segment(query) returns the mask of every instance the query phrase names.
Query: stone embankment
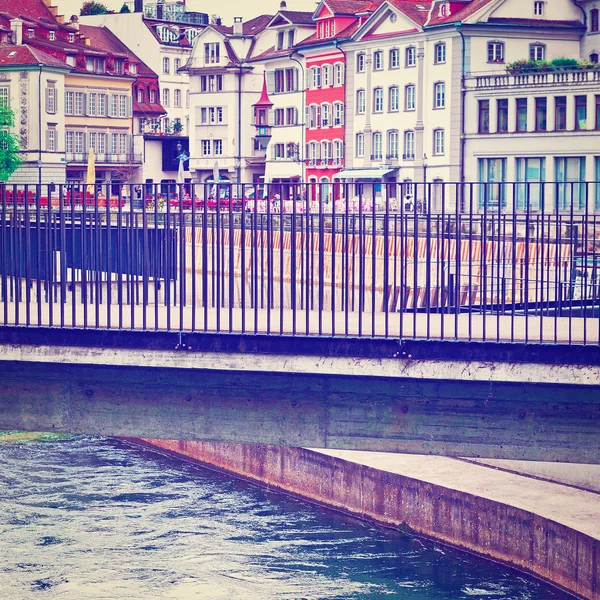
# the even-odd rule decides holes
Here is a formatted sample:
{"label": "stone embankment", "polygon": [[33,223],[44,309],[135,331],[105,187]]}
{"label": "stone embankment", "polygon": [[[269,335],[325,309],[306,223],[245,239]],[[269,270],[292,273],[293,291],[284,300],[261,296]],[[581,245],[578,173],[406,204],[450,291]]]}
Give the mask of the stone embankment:
{"label": "stone embankment", "polygon": [[[514,461],[508,469],[494,465],[441,457],[346,451],[330,451],[247,444],[153,440],[130,440],[193,460],[383,525],[409,529],[418,534],[433,538],[531,573],[585,599],[600,600],[600,494],[590,489],[583,489],[571,480],[561,484],[561,477],[548,477],[551,467],[539,468],[540,476],[536,476],[535,464],[519,473]],[[581,468],[585,474],[581,481],[594,479],[599,472],[595,466],[573,465],[568,473]]]}

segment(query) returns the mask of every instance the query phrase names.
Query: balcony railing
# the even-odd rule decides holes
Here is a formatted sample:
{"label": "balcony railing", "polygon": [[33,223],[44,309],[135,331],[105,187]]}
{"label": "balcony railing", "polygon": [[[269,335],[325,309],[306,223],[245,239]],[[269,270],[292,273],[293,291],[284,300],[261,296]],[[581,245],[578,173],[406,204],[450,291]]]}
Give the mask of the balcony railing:
{"label": "balcony railing", "polygon": [[180,122],[176,125],[172,125],[168,126],[160,124],[153,125],[149,123],[147,123],[140,128],[140,132],[142,135],[155,136],[180,136],[184,135],[183,126]]}
{"label": "balcony railing", "polygon": [[477,75],[467,78],[465,87],[478,89],[487,88],[522,87],[528,87],[558,85],[572,85],[576,86],[585,83],[600,83],[600,70],[595,69],[591,70],[583,70],[536,72],[524,73],[511,75],[506,72],[490,73],[482,75]]}
{"label": "balcony railing", "polygon": [[[135,163],[137,164],[142,162],[142,154],[125,153],[121,154],[103,153],[99,154],[95,154],[95,160],[96,164],[100,163],[121,164],[130,164]],[[88,153],[66,153],[66,163],[74,163],[87,164],[88,160]]]}

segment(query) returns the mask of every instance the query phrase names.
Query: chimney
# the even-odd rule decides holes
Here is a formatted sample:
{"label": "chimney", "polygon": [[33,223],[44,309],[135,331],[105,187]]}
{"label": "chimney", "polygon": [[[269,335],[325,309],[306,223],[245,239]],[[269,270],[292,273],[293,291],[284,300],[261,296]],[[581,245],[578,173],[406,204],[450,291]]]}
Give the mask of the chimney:
{"label": "chimney", "polygon": [[12,40],[15,45],[22,45],[23,41],[23,21],[17,18],[10,20],[10,24],[12,32]]}
{"label": "chimney", "polygon": [[284,10],[287,9],[287,5],[286,0],[281,0],[279,8],[280,10]]}
{"label": "chimney", "polygon": [[243,18],[241,17],[234,17],[233,28],[233,35],[236,36],[242,36],[243,34]]}
{"label": "chimney", "polygon": [[78,16],[73,14],[70,18],[69,25],[72,29],[79,31],[79,23]]}
{"label": "chimney", "polygon": [[134,12],[138,13],[143,12],[143,0],[134,0]]}

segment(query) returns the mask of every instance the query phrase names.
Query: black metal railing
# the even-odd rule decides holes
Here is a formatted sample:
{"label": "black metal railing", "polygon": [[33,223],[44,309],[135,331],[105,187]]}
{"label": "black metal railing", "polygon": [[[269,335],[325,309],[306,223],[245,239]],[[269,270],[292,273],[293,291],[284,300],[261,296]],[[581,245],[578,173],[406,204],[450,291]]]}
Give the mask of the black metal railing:
{"label": "black metal railing", "polygon": [[363,337],[598,345],[600,329],[600,183],[451,183],[335,182],[327,184],[291,183],[258,186],[227,183],[103,186],[81,184],[8,186],[0,187],[0,321],[3,325],[190,331],[301,336]]}

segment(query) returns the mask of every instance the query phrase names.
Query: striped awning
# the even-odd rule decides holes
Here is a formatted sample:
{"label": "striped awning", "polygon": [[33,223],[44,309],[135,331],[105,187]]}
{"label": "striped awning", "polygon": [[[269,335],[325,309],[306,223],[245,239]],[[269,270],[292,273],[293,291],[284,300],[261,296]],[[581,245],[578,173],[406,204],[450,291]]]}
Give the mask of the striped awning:
{"label": "striped awning", "polygon": [[351,169],[343,170],[333,176],[334,179],[348,179],[359,180],[363,179],[376,180],[382,179],[386,175],[398,169],[392,168],[372,168],[370,169]]}

